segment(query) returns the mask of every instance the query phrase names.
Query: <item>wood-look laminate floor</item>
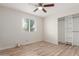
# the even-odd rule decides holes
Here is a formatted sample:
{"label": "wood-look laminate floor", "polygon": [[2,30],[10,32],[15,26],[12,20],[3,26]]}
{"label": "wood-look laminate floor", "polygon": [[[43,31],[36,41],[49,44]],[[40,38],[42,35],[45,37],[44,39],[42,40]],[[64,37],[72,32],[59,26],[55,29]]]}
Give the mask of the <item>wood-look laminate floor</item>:
{"label": "wood-look laminate floor", "polygon": [[22,46],[18,48],[14,48],[8,49],[1,51],[0,50],[0,55],[11,56],[78,56],[79,54],[79,47],[73,46],[75,47],[72,46],[63,44],[55,45],[51,43],[45,42],[38,42],[34,43]]}

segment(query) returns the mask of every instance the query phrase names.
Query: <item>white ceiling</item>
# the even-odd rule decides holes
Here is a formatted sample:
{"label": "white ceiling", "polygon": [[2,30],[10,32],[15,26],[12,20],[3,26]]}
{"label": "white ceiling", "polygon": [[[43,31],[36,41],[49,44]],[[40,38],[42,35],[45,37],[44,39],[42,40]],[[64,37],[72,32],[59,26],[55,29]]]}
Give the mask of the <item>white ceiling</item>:
{"label": "white ceiling", "polygon": [[50,15],[55,14],[61,12],[63,12],[74,9],[79,9],[79,3],[55,3],[55,6],[53,7],[45,7],[45,8],[47,11],[47,13],[42,12],[44,11],[38,10],[37,12],[33,12],[33,10],[37,7],[33,5],[36,5],[36,3],[2,3],[4,4],[0,4],[0,5],[8,7],[19,10],[25,12],[36,15],[42,17],[46,17]]}

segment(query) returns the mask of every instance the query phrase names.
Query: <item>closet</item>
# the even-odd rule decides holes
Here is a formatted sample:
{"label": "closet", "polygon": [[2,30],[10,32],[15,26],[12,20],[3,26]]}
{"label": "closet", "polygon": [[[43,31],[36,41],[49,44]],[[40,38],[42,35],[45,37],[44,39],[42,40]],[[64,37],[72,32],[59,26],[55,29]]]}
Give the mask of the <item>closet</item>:
{"label": "closet", "polygon": [[68,44],[75,45],[79,46],[79,14],[73,14],[75,15],[71,15],[58,18],[58,41],[62,43]]}

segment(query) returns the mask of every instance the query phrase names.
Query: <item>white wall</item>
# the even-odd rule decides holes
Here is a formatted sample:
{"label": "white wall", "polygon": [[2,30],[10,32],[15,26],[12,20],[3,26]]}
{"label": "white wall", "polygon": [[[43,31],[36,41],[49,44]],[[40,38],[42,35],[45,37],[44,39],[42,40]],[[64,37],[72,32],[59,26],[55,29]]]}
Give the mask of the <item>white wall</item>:
{"label": "white wall", "polygon": [[[43,39],[43,26],[42,28],[43,24],[42,21],[43,23],[42,18],[32,15],[22,12],[11,9],[5,7],[1,7],[0,5],[0,50],[8,48],[14,47],[18,42],[22,44],[26,44],[35,42],[40,41]],[[35,32],[25,32],[22,28],[22,19],[25,18],[30,18],[36,20],[37,24],[37,31]]]}
{"label": "white wall", "polygon": [[74,9],[72,10],[67,10],[62,12],[61,10],[59,13],[57,13],[53,14],[45,18],[44,23],[45,23],[44,26],[44,30],[45,36],[44,34],[45,39],[44,37],[45,41],[46,41],[56,44],[58,44],[58,20],[57,22],[58,18],[65,16],[74,14],[79,13],[79,9]]}
{"label": "white wall", "polygon": [[54,17],[49,17],[45,19],[44,22],[44,35],[45,39],[44,37],[45,41],[46,41],[56,44],[57,44],[57,25],[56,18]]}
{"label": "white wall", "polygon": [[65,43],[65,20],[63,18],[59,18],[58,21],[58,41],[62,43]]}

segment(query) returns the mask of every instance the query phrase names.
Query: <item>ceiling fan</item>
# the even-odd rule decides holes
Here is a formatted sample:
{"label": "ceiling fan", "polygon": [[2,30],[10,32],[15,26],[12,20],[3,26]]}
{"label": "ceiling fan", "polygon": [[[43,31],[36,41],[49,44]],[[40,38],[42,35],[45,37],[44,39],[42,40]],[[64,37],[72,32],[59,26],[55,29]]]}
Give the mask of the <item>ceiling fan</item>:
{"label": "ceiling fan", "polygon": [[39,4],[34,6],[38,7],[34,10],[32,11],[35,12],[38,10],[41,10],[46,13],[48,12],[45,10],[45,7],[54,7],[54,6],[53,2],[52,4],[48,4],[38,3]]}

